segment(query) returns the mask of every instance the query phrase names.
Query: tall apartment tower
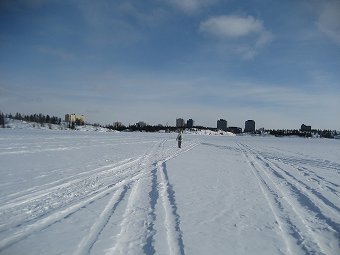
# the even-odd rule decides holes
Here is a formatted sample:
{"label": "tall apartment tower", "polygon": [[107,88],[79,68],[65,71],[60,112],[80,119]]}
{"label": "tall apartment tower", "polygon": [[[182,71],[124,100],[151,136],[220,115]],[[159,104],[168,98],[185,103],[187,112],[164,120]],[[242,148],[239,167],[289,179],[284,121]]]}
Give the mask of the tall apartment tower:
{"label": "tall apartment tower", "polygon": [[221,120],[217,120],[217,129],[225,131],[227,131],[227,121],[223,119],[219,119]]}
{"label": "tall apartment tower", "polygon": [[244,132],[247,133],[254,133],[255,131],[255,121],[253,120],[247,120],[246,122],[245,120],[245,125]]}
{"label": "tall apartment tower", "polygon": [[177,118],[176,121],[176,127],[179,128],[185,127],[185,122],[183,118]]}
{"label": "tall apartment tower", "polygon": [[194,120],[193,119],[189,119],[188,121],[187,119],[187,128],[193,128],[194,124]]}

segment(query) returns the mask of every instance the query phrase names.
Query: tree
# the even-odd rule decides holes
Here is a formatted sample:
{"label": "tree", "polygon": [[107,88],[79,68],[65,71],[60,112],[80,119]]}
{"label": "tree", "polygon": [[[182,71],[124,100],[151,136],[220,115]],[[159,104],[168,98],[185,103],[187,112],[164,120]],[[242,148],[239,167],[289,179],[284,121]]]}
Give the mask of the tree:
{"label": "tree", "polygon": [[17,112],[15,115],[14,119],[19,120],[21,120],[21,114]]}
{"label": "tree", "polygon": [[0,113],[0,127],[4,128],[5,126],[5,116],[1,111]]}
{"label": "tree", "polygon": [[84,123],[82,120],[78,119],[76,119],[76,124],[77,126],[81,126],[85,124]]}

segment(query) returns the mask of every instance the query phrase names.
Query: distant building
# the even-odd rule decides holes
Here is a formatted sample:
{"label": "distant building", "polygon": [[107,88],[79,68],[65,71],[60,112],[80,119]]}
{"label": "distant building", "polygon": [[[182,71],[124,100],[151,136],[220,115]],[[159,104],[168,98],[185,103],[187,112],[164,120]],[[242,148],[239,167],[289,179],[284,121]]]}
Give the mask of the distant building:
{"label": "distant building", "polygon": [[242,133],[242,128],[238,127],[229,127],[228,126],[227,131],[235,134],[239,134]]}
{"label": "distant building", "polygon": [[179,128],[185,127],[185,123],[184,119],[180,118],[177,118],[176,121],[176,127]]}
{"label": "distant building", "polygon": [[225,131],[227,131],[227,121],[223,119],[219,119],[221,120],[217,120],[217,129]]}
{"label": "distant building", "polygon": [[189,119],[188,121],[187,119],[187,128],[193,128],[194,124],[194,120],[193,119]]}
{"label": "distant building", "polygon": [[247,120],[246,122],[245,120],[245,125],[244,132],[247,133],[254,133],[255,131],[255,121],[253,120]]}
{"label": "distant building", "polygon": [[85,123],[85,119],[84,115],[70,114],[66,114],[65,117],[65,122],[72,123],[76,123],[78,125],[84,125]]}
{"label": "distant building", "polygon": [[311,126],[308,126],[304,124],[302,124],[301,127],[300,131],[305,132],[311,132]]}

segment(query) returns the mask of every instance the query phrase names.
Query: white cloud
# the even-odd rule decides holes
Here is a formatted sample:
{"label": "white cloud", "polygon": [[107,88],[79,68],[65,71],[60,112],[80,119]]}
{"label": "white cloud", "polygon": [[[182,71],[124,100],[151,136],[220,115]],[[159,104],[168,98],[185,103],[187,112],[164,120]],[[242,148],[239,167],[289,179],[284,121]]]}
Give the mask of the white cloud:
{"label": "white cloud", "polygon": [[321,12],[318,19],[317,24],[318,29],[337,44],[340,45],[340,2],[338,1],[334,1],[327,3],[321,10]]}
{"label": "white cloud", "polygon": [[205,33],[217,38],[222,39],[225,43],[232,42],[243,39],[247,39],[247,43],[240,42],[237,46],[233,47],[234,52],[240,54],[243,58],[247,59],[251,59],[256,56],[259,50],[269,44],[273,39],[273,35],[263,26],[263,21],[255,18],[251,16],[227,15],[219,16],[212,17],[200,23],[199,30],[203,33]]}
{"label": "white cloud", "polygon": [[251,16],[244,17],[233,15],[225,15],[223,16],[212,17],[205,21],[200,23],[200,31],[219,37],[224,38],[236,38],[246,36],[250,34],[255,33],[255,34],[260,33],[265,30],[263,26],[263,21],[257,20]]}
{"label": "white cloud", "polygon": [[178,8],[187,13],[193,13],[199,11],[200,9],[216,3],[219,0],[168,0],[170,4],[171,4],[177,8]]}

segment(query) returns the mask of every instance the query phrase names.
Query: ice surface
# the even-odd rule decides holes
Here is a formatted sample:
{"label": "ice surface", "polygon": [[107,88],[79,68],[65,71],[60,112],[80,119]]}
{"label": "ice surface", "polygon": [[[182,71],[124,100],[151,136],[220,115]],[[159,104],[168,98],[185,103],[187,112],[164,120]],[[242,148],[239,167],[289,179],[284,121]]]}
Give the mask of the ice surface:
{"label": "ice surface", "polygon": [[340,140],[238,136],[209,136],[185,134],[182,149],[176,148],[175,134],[117,133],[23,129],[0,129],[0,254],[229,254],[340,254]]}

